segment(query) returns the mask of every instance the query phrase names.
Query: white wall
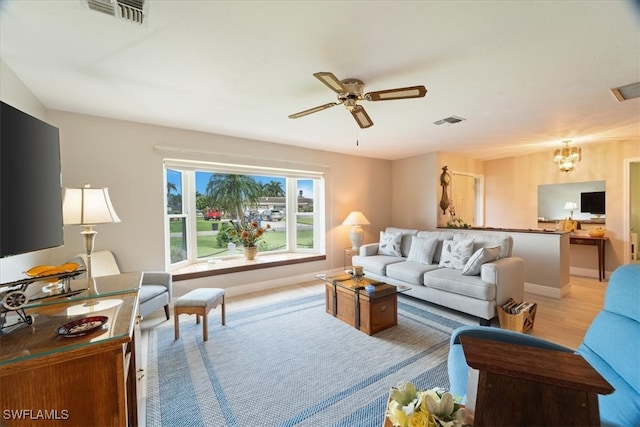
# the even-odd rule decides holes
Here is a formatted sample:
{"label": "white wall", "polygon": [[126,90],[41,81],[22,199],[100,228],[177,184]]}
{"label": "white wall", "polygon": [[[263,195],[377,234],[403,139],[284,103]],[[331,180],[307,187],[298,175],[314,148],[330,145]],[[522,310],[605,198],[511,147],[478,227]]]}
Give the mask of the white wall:
{"label": "white wall", "polygon": [[[228,162],[241,161],[246,164],[257,163],[290,168],[321,168],[326,171],[326,223],[327,261],[259,270],[216,277],[213,282],[224,281],[224,287],[263,281],[276,281],[300,274],[343,267],[343,249],[349,247],[348,227],[340,225],[351,210],[362,210],[372,224],[365,228],[365,242],[377,241],[377,230],[391,223],[391,162],[244,139],[57,111],[47,111],[6,65],[2,62],[1,87],[2,100],[57,126],[60,132],[63,187],[79,187],[87,183],[95,187],[108,187],[115,208],[122,223],[98,225],[95,250],[109,249],[114,251],[123,271],[164,269],[164,221],[163,158],[167,157]],[[65,246],[35,254],[21,255],[0,260],[0,279],[4,282],[22,278],[22,272],[34,265],[45,263],[60,263],[85,249],[78,226],[65,226]],[[165,153],[153,149],[155,145],[175,146],[214,154]]]}
{"label": "white wall", "polygon": [[439,199],[434,186],[438,179],[440,171],[437,167],[437,153],[432,153],[421,155],[394,161],[392,168],[393,183],[392,192],[392,222],[386,225],[404,228],[423,229],[433,229],[437,222],[436,217],[437,213],[436,208]]}
{"label": "white wall", "polygon": [[[551,159],[551,151],[543,151],[527,155],[489,161],[485,161],[486,191],[486,226],[510,228],[537,228],[537,189],[539,184],[554,184],[599,181],[605,181],[606,199],[606,236],[610,239],[606,247],[606,270],[610,272],[625,262],[624,255],[624,246],[629,239],[624,230],[623,191],[625,178],[623,172],[625,159],[640,157],[640,143],[636,141],[612,141],[608,142],[591,143],[582,145],[582,160],[576,166],[574,171],[567,173],[560,172]],[[592,271],[597,278],[597,257],[594,246],[571,245],[570,252],[571,268],[575,271]]]}
{"label": "white wall", "polygon": [[[352,209],[362,210],[372,223],[373,229],[390,223],[391,162],[230,137],[56,111],[50,111],[48,116],[51,123],[60,128],[63,183],[64,187],[78,187],[88,183],[96,187],[108,187],[115,209],[123,222],[97,226],[96,250],[110,249],[116,252],[122,271],[164,269],[164,210],[163,159],[169,157],[195,160],[255,164],[280,167],[321,169],[325,171],[326,183],[326,195],[327,261],[311,265],[291,266],[227,275],[214,280],[225,280],[225,284],[236,285],[285,277],[307,271],[318,271],[343,266],[343,249],[349,246],[348,228],[340,224]],[[58,252],[60,262],[84,249],[78,226],[65,226],[65,247]],[[192,152],[167,152],[154,149],[158,145],[184,148]],[[367,229],[366,241],[373,239]]]}

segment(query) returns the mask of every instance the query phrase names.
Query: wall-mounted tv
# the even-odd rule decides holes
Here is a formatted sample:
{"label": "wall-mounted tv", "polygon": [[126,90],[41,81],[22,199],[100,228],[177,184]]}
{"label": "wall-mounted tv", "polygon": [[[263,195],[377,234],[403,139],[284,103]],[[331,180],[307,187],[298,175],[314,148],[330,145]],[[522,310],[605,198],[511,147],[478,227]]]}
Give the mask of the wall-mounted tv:
{"label": "wall-mounted tv", "polygon": [[595,192],[581,192],[581,200],[580,211],[584,213],[590,213],[596,215],[601,215],[605,214],[605,191],[599,191]]}
{"label": "wall-mounted tv", "polygon": [[0,110],[0,258],[63,245],[62,196],[59,133],[57,128],[25,113],[1,101]]}

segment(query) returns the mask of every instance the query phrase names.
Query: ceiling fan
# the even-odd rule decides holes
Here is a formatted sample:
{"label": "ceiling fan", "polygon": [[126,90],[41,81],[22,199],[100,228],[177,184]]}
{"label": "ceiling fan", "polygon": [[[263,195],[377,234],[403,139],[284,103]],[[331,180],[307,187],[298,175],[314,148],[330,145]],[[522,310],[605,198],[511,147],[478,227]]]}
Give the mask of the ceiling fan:
{"label": "ceiling fan", "polygon": [[312,74],[337,94],[338,102],[332,102],[287,116],[292,119],[301,117],[330,108],[337,105],[344,104],[361,128],[368,128],[374,124],[363,107],[356,102],[361,100],[374,101],[380,101],[416,98],[424,97],[427,91],[424,86],[415,86],[370,92],[363,94],[364,83],[358,79],[349,79],[339,80],[332,72],[319,72]]}

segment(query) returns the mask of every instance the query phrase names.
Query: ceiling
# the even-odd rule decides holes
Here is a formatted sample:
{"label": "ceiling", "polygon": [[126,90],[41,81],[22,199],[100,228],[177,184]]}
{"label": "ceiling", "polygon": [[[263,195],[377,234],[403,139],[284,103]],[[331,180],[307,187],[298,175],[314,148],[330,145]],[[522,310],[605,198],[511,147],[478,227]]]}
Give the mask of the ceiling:
{"label": "ceiling", "polygon": [[[141,26],[91,10],[79,0],[49,1],[0,0],[0,56],[47,108],[391,160],[434,151],[454,152],[484,161],[558,148],[565,139],[580,145],[592,142],[640,139],[640,98],[618,103],[609,89],[640,81],[640,13],[634,1],[298,1],[188,1],[148,0],[147,21]],[[362,103],[375,125],[361,130],[343,105],[293,120],[287,115],[336,100],[335,94],[311,74],[329,70],[341,79],[358,78],[365,82],[364,92],[424,84],[429,92],[424,98]],[[465,118],[461,123],[436,126],[434,122],[453,115]]]}

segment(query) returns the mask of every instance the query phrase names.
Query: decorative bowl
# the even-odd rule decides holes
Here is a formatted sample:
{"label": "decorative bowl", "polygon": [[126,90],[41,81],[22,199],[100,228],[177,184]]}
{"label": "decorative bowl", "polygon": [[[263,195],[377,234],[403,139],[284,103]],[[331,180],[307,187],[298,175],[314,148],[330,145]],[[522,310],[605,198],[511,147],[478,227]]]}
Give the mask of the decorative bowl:
{"label": "decorative bowl", "polygon": [[605,230],[601,228],[596,229],[590,230],[589,230],[588,234],[592,237],[603,237],[605,233]]}

